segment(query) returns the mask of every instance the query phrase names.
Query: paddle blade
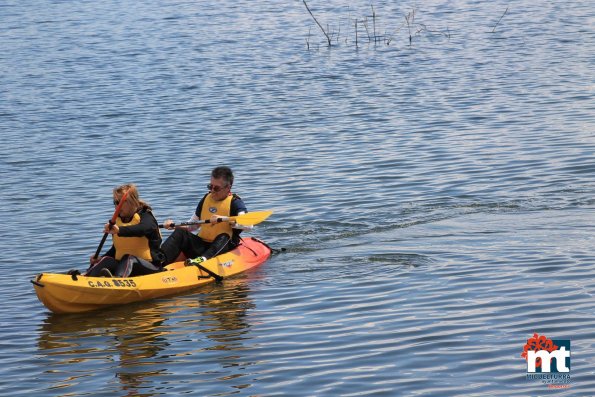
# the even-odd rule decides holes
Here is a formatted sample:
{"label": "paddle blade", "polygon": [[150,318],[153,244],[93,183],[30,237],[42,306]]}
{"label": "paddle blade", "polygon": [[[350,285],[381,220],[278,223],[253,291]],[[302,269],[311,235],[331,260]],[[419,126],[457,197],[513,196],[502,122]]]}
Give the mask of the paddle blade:
{"label": "paddle blade", "polygon": [[245,225],[255,225],[260,223],[267,219],[274,211],[270,210],[268,211],[263,211],[251,212],[234,217],[230,217],[230,220],[235,220],[238,224]]}

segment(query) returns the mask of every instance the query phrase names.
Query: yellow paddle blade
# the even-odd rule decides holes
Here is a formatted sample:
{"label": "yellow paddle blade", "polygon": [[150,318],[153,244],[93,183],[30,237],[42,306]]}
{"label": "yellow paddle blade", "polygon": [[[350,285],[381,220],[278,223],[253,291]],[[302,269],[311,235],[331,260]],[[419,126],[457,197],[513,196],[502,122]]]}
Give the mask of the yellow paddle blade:
{"label": "yellow paddle blade", "polygon": [[233,217],[229,217],[229,220],[232,220],[242,225],[253,225],[258,224],[262,222],[268,218],[274,211],[270,210],[269,211],[265,211],[251,212]]}

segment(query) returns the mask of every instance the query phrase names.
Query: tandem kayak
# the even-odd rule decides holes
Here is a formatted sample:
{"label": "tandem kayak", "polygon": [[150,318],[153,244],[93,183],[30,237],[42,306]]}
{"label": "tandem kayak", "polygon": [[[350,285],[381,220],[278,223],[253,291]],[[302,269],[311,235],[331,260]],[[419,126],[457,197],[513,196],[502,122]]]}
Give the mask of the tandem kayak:
{"label": "tandem kayak", "polygon": [[238,247],[233,250],[210,259],[201,264],[202,269],[193,265],[187,265],[183,262],[175,262],[165,267],[164,271],[148,275],[124,278],[112,277],[90,277],[79,275],[48,273],[41,273],[31,280],[38,298],[48,309],[55,313],[72,313],[89,311],[112,306],[147,300],[178,293],[215,281],[215,276],[223,278],[231,276],[255,267],[266,261],[271,256],[271,249],[263,242],[254,238],[245,238]]}

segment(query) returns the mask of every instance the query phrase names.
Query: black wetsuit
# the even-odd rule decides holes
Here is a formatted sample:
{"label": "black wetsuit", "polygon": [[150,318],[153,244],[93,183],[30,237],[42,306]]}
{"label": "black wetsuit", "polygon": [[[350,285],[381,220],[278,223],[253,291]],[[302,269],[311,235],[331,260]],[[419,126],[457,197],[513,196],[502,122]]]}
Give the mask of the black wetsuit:
{"label": "black wetsuit", "polygon": [[114,275],[118,277],[128,277],[153,273],[161,271],[164,260],[164,256],[160,248],[162,240],[158,225],[156,220],[150,209],[145,207],[138,212],[140,219],[138,224],[127,226],[119,226],[118,237],[143,237],[147,238],[152,260],[150,262],[145,259],[126,254],[119,260],[115,259],[116,249],[113,245],[104,255],[99,262],[94,265],[87,271],[87,275],[96,277],[106,274],[101,270],[106,268]]}

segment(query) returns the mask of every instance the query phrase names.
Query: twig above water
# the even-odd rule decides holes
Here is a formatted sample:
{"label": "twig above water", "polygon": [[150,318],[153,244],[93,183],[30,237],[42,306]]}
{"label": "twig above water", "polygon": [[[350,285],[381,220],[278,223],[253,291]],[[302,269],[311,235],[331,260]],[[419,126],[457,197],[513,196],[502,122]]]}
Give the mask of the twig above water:
{"label": "twig above water", "polygon": [[409,33],[409,42],[410,46],[412,44],[412,40],[411,25],[413,24],[415,17],[415,9],[412,10],[412,11],[405,16]]}
{"label": "twig above water", "polygon": [[[388,46],[394,41],[397,33],[406,27],[408,34],[409,45],[411,46],[413,37],[424,34],[438,34],[450,39],[451,35],[450,31],[447,26],[446,31],[431,29],[423,23],[417,23],[417,13],[415,8],[404,15],[401,26],[389,30],[385,29],[384,34],[379,34],[379,27],[377,21],[378,17],[374,5],[370,5],[372,14],[362,18],[358,17],[352,18],[350,7],[348,21],[354,22],[355,49],[359,47],[361,39],[360,30],[362,24],[364,33],[368,38],[368,43],[374,42],[375,45],[381,41]],[[335,39],[338,46],[340,41],[341,26],[341,24],[337,33],[327,22],[326,27],[317,19],[307,3],[307,0],[302,0],[308,12],[326,38],[327,45],[330,49]],[[311,38],[311,29],[310,27],[306,39],[306,45],[309,51],[312,47],[310,44]],[[345,34],[344,42],[348,43],[349,39]]]}
{"label": "twig above water", "polygon": [[303,0],[303,2],[307,10],[312,17],[323,33],[326,36],[329,48],[331,45],[331,38],[327,32],[322,26],[319,22],[315,17],[308,6],[305,0]]}
{"label": "twig above water", "polygon": [[372,13],[373,25],[374,43],[378,42],[377,41],[376,28],[376,14],[373,5],[371,4]]}
{"label": "twig above water", "polygon": [[506,9],[500,18],[494,26],[492,30],[492,33],[494,33],[496,28],[502,19],[506,14],[507,13],[509,8],[507,7]]}

